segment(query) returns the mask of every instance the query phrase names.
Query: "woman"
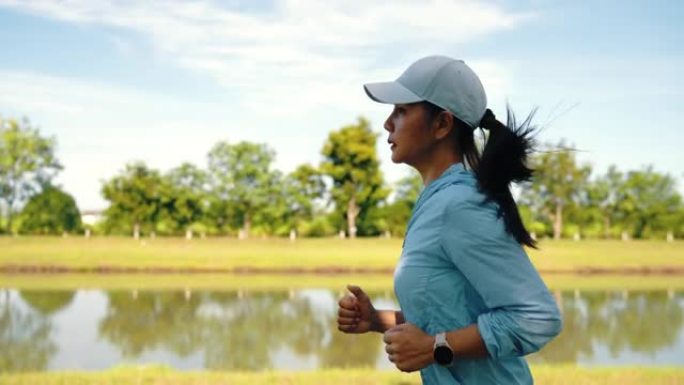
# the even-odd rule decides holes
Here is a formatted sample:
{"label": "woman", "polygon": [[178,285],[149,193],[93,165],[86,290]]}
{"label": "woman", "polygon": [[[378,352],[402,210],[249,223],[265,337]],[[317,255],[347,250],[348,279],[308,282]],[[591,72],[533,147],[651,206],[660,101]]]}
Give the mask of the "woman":
{"label": "woman", "polygon": [[[364,88],[372,100],[395,105],[384,125],[389,134],[393,162],[409,164],[421,174],[425,187],[415,205],[406,233],[402,252],[394,277],[395,291],[401,310],[377,310],[360,287],[348,285],[350,293],[339,301],[338,329],[347,333],[362,333],[373,331],[382,333],[389,359],[402,371],[420,370],[423,384],[532,384],[532,377],[523,356],[536,351],[561,331],[561,318],[555,302],[521,246],[535,247],[535,243],[523,225],[509,188],[510,183],[528,180],[533,172],[524,164],[531,149],[531,130],[528,119],[518,128],[509,110],[507,126],[499,122],[486,106],[485,92],[477,75],[462,61],[440,56],[431,56],[416,61],[394,82],[365,84]],[[487,131],[487,142],[480,155],[472,132],[479,127]]]}

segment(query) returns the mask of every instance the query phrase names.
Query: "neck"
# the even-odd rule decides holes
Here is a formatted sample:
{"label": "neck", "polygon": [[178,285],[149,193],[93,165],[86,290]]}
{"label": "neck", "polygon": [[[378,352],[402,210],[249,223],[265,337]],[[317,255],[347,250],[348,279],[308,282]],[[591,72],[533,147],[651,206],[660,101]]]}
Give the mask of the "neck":
{"label": "neck", "polygon": [[413,166],[420,174],[422,178],[424,186],[426,186],[444,173],[444,171],[454,164],[462,161],[461,156],[451,151],[446,152],[436,152],[431,158]]}

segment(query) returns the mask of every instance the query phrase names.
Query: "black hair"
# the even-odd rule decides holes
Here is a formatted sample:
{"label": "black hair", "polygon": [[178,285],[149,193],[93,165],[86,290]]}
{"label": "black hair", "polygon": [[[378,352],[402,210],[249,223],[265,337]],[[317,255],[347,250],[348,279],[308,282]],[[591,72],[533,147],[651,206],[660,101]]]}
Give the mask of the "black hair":
{"label": "black hair", "polygon": [[[525,228],[510,189],[510,184],[514,182],[518,183],[528,181],[532,178],[533,170],[528,167],[527,159],[534,150],[535,143],[534,136],[536,129],[531,123],[534,111],[523,121],[518,125],[514,114],[508,106],[507,111],[507,124],[498,121],[490,109],[487,109],[479,125],[483,129],[487,130],[486,136],[486,143],[481,153],[475,144],[474,128],[454,116],[454,125],[457,150],[468,165],[474,172],[480,192],[484,194],[487,201],[495,201],[498,205],[498,214],[504,221],[506,231],[512,235],[519,244],[536,248],[536,242]],[[422,102],[429,119],[434,119],[437,115],[445,110],[429,102]]]}

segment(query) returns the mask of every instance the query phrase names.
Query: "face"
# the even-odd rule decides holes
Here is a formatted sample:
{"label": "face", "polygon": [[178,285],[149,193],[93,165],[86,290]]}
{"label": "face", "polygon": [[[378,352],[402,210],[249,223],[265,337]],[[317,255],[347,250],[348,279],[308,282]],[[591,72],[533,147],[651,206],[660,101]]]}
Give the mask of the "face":
{"label": "face", "polygon": [[387,141],[391,146],[392,156],[391,158],[394,163],[405,163],[412,166],[416,166],[429,152],[433,143],[430,133],[430,127],[424,107],[419,103],[411,104],[397,104],[385,122],[384,127],[389,134]]}

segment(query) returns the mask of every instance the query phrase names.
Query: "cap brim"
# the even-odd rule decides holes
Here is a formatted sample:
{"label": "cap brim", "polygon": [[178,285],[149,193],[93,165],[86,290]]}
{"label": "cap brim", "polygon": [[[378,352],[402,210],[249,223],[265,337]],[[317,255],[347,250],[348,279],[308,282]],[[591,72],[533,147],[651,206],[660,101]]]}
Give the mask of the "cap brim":
{"label": "cap brim", "polygon": [[424,99],[418,96],[406,88],[396,81],[391,82],[369,83],[364,85],[364,89],[368,96],[373,100],[380,103],[391,104],[404,104],[415,103],[423,101]]}

